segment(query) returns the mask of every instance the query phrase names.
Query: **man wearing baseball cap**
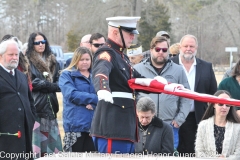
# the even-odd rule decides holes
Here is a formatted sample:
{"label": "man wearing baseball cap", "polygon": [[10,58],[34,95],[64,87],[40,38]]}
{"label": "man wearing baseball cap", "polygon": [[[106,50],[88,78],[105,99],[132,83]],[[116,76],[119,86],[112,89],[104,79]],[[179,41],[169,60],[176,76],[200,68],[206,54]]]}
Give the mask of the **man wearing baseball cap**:
{"label": "man wearing baseball cap", "polygon": [[142,50],[142,46],[138,44],[134,44],[130,46],[131,47],[127,49],[127,55],[132,65],[133,65],[137,64],[141,62],[143,58]]}
{"label": "man wearing baseball cap", "polygon": [[163,31],[159,31],[158,33],[157,31],[156,37],[162,36],[166,38],[170,46],[170,37],[168,33],[169,32]]}
{"label": "man wearing baseball cap", "polygon": [[135,108],[134,95],[128,84],[128,80],[134,77],[141,77],[131,66],[128,57],[123,52],[124,48],[129,48],[134,40],[135,34],[139,34],[136,28],[139,17],[111,17],[106,19],[108,22],[108,37],[106,43],[97,50],[93,59],[93,68],[92,72],[93,76],[94,86],[97,93],[99,102],[98,102],[92,122],[91,132],[96,150],[102,153],[134,153],[134,142],[138,141],[136,109]]}
{"label": "man wearing baseball cap", "polygon": [[157,32],[156,36],[163,36],[168,39],[170,39],[170,38],[169,34],[165,31],[160,31],[158,32]]}
{"label": "man wearing baseball cap", "polygon": [[[168,33],[169,32],[163,31],[159,31],[158,33],[157,31],[156,37],[162,36],[166,38],[170,46],[170,37]],[[143,61],[150,57],[151,53],[150,54],[150,50],[146,50],[148,51],[143,52],[143,57],[144,55]]]}

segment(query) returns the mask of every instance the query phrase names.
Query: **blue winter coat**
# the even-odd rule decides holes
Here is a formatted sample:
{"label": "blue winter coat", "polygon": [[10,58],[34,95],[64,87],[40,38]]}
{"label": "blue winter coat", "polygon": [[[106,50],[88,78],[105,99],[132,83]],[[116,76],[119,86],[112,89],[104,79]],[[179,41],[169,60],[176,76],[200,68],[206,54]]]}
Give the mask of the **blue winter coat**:
{"label": "blue winter coat", "polygon": [[[63,123],[64,131],[67,132],[89,132],[91,125],[93,115],[97,104],[98,100],[92,81],[91,73],[89,79],[82,75],[78,70],[73,70],[75,71],[64,71],[61,75],[59,79],[59,86],[61,89],[63,97]],[[91,104],[91,105],[94,109],[94,110],[90,110],[85,107],[89,104]]]}

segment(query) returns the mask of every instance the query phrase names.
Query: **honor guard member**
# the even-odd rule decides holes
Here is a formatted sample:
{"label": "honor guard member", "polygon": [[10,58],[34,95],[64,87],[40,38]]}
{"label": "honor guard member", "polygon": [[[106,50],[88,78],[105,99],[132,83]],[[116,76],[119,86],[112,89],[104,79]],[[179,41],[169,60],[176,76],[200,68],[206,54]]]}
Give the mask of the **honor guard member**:
{"label": "honor guard member", "polygon": [[136,29],[137,22],[141,17],[112,17],[106,19],[108,21],[108,38],[105,44],[98,49],[93,58],[93,74],[94,86],[98,96],[99,101],[95,111],[92,123],[91,132],[96,150],[102,153],[134,153],[134,142],[138,141],[137,122],[136,111],[133,93],[128,84],[128,80],[134,77],[141,77],[131,66],[128,57],[123,52],[124,48],[129,48],[134,40],[135,34],[140,34]]}
{"label": "honor guard member", "polygon": [[131,47],[127,49],[127,55],[132,65],[138,64],[138,63],[142,62],[143,56],[142,50],[142,46],[139,44],[134,44],[130,46]]}

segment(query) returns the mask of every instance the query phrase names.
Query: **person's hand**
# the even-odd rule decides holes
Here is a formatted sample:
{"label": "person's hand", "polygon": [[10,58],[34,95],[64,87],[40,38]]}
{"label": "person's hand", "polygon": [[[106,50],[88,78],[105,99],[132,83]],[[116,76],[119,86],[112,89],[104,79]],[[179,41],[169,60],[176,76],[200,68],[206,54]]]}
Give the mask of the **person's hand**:
{"label": "person's hand", "polygon": [[87,109],[92,110],[93,110],[93,108],[89,103],[86,107]]}
{"label": "person's hand", "polygon": [[173,119],[172,124],[175,128],[179,128],[179,126],[175,120],[174,121]]}
{"label": "person's hand", "polygon": [[99,90],[97,93],[99,102],[101,100],[103,100],[107,102],[113,103],[113,100],[112,95],[109,91],[105,90]]}
{"label": "person's hand", "polygon": [[156,76],[155,78],[154,76],[154,79],[161,83],[166,84],[168,84],[167,80],[164,78],[160,76]]}

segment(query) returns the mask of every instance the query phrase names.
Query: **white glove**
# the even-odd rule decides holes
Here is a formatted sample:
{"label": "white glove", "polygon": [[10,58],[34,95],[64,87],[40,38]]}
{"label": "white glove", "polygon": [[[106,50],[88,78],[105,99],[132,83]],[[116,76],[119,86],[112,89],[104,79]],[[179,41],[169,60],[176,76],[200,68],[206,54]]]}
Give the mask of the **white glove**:
{"label": "white glove", "polygon": [[160,76],[156,76],[155,78],[154,76],[154,79],[161,83],[166,84],[168,84],[167,80],[164,78]]}
{"label": "white glove", "polygon": [[105,90],[99,90],[97,93],[99,102],[101,100],[103,100],[107,102],[113,103],[113,100],[112,95],[109,91]]}

